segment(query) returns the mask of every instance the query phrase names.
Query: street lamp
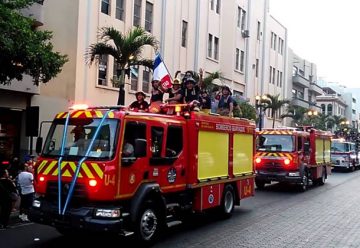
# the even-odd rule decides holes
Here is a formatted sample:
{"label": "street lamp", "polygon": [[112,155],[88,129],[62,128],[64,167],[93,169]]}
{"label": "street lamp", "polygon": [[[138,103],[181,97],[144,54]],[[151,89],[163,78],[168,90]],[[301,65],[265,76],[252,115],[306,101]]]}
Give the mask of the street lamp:
{"label": "street lamp", "polygon": [[255,98],[256,102],[255,101],[256,106],[256,110],[257,108],[259,111],[259,131],[263,130],[262,129],[263,115],[263,107],[265,107],[265,103],[263,101],[268,99],[266,95],[262,95],[262,96],[257,95]]}
{"label": "street lamp", "polygon": [[318,111],[314,110],[312,110],[310,109],[307,113],[308,116],[310,120],[310,125],[313,126],[312,122],[312,118],[316,117],[318,115]]}

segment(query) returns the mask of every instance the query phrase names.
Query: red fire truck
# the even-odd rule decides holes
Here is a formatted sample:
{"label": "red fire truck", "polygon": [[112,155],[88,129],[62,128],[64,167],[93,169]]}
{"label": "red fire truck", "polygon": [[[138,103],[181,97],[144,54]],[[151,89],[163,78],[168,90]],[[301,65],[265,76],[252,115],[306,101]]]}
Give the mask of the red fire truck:
{"label": "red fire truck", "polygon": [[302,191],[305,191],[308,187],[310,182],[323,185],[327,177],[331,172],[331,161],[330,157],[331,137],[331,133],[323,131],[316,130],[311,127],[301,127],[297,128],[289,128],[265,129],[257,133],[257,149],[255,157],[256,175],[255,185],[260,189],[264,187],[266,183],[270,183],[273,181],[299,184]]}
{"label": "red fire truck", "polygon": [[255,127],[249,120],[209,115],[199,112],[187,111],[188,107],[183,105],[169,106],[167,113],[175,112],[175,115],[132,112],[122,107],[98,107],[74,110],[57,114],[53,122],[36,166],[36,191],[38,196],[34,201],[30,217],[32,221],[56,227],[63,234],[80,229],[85,230],[113,232],[123,235],[135,234],[142,242],[152,242],[158,237],[164,227],[181,222],[182,214],[188,212],[199,212],[215,208],[225,217],[230,217],[235,205],[240,205],[240,200],[254,195],[254,179],[255,175],[253,166]]}

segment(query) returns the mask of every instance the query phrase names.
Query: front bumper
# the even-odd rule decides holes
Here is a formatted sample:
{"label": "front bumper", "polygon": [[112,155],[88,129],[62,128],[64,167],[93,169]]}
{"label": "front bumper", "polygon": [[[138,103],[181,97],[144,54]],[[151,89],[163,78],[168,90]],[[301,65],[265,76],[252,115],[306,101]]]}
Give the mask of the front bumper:
{"label": "front bumper", "polygon": [[42,200],[40,208],[32,207],[29,216],[30,220],[37,223],[46,225],[50,225],[58,228],[75,229],[98,232],[105,232],[122,233],[124,230],[124,219],[120,217],[116,219],[100,218],[94,218],[95,207],[89,207],[69,208],[64,215],[59,215],[57,206],[50,204]]}
{"label": "front bumper", "polygon": [[[256,180],[263,181],[269,181],[267,182],[274,181],[278,182],[297,183],[302,183],[302,177],[301,177],[299,172],[293,171],[295,172],[271,172],[259,170],[256,173]],[[289,174],[292,173],[294,174]]]}

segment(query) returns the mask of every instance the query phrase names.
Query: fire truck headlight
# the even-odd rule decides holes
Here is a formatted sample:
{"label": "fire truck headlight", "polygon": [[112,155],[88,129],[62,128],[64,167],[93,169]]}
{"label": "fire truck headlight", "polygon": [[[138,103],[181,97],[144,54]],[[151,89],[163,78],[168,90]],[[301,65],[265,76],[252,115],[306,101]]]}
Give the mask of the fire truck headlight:
{"label": "fire truck headlight", "polygon": [[290,163],[290,159],[285,159],[284,162],[285,165],[289,165]]}
{"label": "fire truck headlight", "polygon": [[96,209],[95,215],[96,217],[107,218],[119,218],[121,214],[120,209]]}
{"label": "fire truck headlight", "polygon": [[35,208],[40,208],[41,204],[42,203],[38,200],[34,200],[32,206]]}

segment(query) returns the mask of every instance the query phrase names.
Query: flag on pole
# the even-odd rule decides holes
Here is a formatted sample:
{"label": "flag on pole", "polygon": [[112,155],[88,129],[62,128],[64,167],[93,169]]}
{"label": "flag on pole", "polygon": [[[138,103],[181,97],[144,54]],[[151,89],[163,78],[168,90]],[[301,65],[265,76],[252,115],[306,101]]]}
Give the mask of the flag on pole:
{"label": "flag on pole", "polygon": [[166,67],[159,53],[158,53],[155,58],[154,62],[153,75],[153,80],[157,80],[161,82],[160,83],[161,87],[165,90],[170,88],[172,87],[172,83],[171,76]]}

